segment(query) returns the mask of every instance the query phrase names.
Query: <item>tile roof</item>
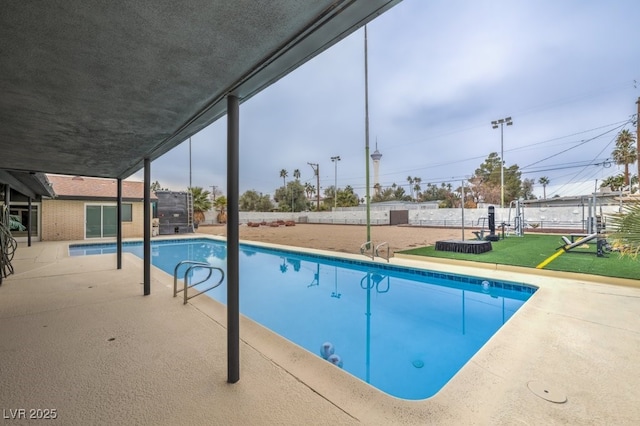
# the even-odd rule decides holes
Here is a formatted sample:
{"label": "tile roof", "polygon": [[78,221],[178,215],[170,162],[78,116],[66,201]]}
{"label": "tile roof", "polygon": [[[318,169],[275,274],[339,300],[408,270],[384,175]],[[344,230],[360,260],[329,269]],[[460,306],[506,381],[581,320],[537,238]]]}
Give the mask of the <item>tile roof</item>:
{"label": "tile roof", "polygon": [[[117,181],[113,179],[92,178],[88,177],[56,175],[48,174],[47,177],[54,189],[57,198],[115,199],[117,195]],[[144,197],[144,182],[129,181],[123,180],[122,185],[123,199],[137,199],[142,200]],[[156,199],[155,193],[151,192],[151,199]]]}

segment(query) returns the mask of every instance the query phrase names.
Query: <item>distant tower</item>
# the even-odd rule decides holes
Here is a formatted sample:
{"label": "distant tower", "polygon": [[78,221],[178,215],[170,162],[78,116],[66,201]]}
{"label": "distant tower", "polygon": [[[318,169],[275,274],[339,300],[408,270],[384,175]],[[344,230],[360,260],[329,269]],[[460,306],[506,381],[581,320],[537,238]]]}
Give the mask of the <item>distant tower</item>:
{"label": "distant tower", "polygon": [[378,195],[381,191],[379,179],[379,165],[382,154],[378,151],[377,142],[376,140],[376,149],[372,155],[371,153],[371,157],[373,161],[374,179],[374,186],[375,194]]}

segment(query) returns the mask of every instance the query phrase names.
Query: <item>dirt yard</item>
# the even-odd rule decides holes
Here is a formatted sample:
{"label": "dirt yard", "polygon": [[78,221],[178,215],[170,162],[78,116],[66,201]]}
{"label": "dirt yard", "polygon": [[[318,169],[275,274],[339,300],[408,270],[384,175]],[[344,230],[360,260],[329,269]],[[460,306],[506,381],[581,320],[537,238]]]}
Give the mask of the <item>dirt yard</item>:
{"label": "dirt yard", "polygon": [[[257,241],[301,247],[351,253],[359,253],[360,247],[366,240],[366,227],[353,225],[298,224],[291,226],[268,227],[270,226],[250,227],[244,224],[239,227],[241,240]],[[460,229],[424,228],[419,227],[397,226],[371,226],[371,240],[375,246],[383,242],[388,242],[392,253],[411,248],[435,244],[436,241],[446,239],[461,239],[462,234]],[[226,226],[200,226],[196,232],[213,235],[226,236]],[[465,234],[465,239],[472,239],[476,237],[468,230]]]}

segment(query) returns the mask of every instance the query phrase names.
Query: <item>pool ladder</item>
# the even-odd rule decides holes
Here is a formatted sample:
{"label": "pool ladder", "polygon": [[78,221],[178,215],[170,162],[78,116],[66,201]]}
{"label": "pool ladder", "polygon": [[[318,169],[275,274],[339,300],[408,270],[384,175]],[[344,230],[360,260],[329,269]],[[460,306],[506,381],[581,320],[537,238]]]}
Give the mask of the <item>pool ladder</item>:
{"label": "pool ladder", "polygon": [[[190,299],[218,287],[224,280],[224,271],[220,268],[204,262],[186,260],[178,263],[174,269],[174,276],[173,297],[176,297],[179,292],[184,292],[184,305]],[[187,289],[206,282],[212,275],[214,270],[220,271],[221,276],[219,281],[212,286],[206,289],[201,291],[197,294],[190,296],[187,293]],[[189,283],[189,274],[196,269],[208,269],[208,274],[206,278],[195,283]],[[177,283],[178,279],[178,269],[183,265],[191,265],[185,270],[183,279],[184,285],[183,289],[178,289]]]}
{"label": "pool ladder", "polygon": [[[361,245],[360,249],[360,253],[369,257],[370,256],[373,260],[377,257],[381,257],[385,259],[389,262],[390,256],[390,248],[388,242],[381,243],[374,247],[371,241],[367,241]],[[387,247],[386,254],[386,258],[380,255],[380,249],[385,246]],[[371,247],[371,254],[366,253]]]}
{"label": "pool ladder", "polygon": [[[361,279],[360,284],[361,288],[365,290],[371,290],[375,288],[377,293],[387,293],[390,288],[390,277],[381,275],[376,273],[369,272]],[[386,287],[381,288],[379,284],[383,282],[386,278]],[[367,281],[365,284],[365,279]]]}

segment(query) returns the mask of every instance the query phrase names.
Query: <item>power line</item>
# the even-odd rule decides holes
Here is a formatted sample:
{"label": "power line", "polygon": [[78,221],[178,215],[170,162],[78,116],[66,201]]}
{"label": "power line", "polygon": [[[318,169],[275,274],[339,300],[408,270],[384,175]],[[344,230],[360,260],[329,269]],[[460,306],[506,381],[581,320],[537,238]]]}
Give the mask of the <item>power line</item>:
{"label": "power line", "polygon": [[[568,148],[550,156],[544,158],[521,168],[521,169],[525,169],[534,165],[555,157],[585,144],[603,136],[607,134],[624,126],[628,121],[623,124],[615,128],[609,130],[601,134],[589,139],[583,141],[574,146]],[[601,151],[598,155],[600,155]]]}
{"label": "power line", "polygon": [[[520,172],[523,174],[535,174],[544,172],[548,171],[563,170],[581,167],[596,166],[601,166],[604,168],[608,168],[612,165],[608,158],[606,159],[600,160],[597,162],[590,161],[585,164],[576,164],[568,163],[552,166],[546,168],[530,170]],[[579,163],[584,163],[584,161],[580,161]]]}
{"label": "power line", "polygon": [[[575,176],[566,183],[559,189],[555,191],[556,193],[561,189],[565,187],[571,183],[584,171],[587,166],[581,170]],[[615,137],[610,140],[608,144],[604,146],[602,150],[596,155],[596,158],[602,154],[609,146],[615,139]]]}
{"label": "power line", "polygon": [[[555,155],[559,155],[562,153],[578,147],[586,143],[594,140],[629,123],[629,119],[612,123],[585,130],[567,135],[562,136],[533,143],[519,147],[505,150],[505,153],[509,153],[534,147],[566,138],[598,130],[612,126],[617,126],[599,135],[584,141],[577,142],[574,146],[564,151],[560,152]],[[486,159],[486,155],[480,155],[451,161],[425,164],[424,166],[408,169],[389,171],[385,173],[381,173],[380,176],[390,176],[408,173],[412,173],[434,168],[448,166],[481,159]],[[554,157],[554,155],[544,159],[519,169],[522,169]],[[348,176],[343,179],[360,179],[362,176]]]}
{"label": "power line", "polygon": [[[626,120],[620,121],[604,125],[590,129],[577,132],[571,134],[553,138],[538,142],[533,143],[519,147],[513,148],[506,152],[514,152],[537,146],[556,141],[570,137],[591,132],[597,130],[610,127],[611,126],[623,124],[623,125],[628,123],[631,121],[628,119]],[[567,143],[575,143],[573,142],[564,142]]]}

